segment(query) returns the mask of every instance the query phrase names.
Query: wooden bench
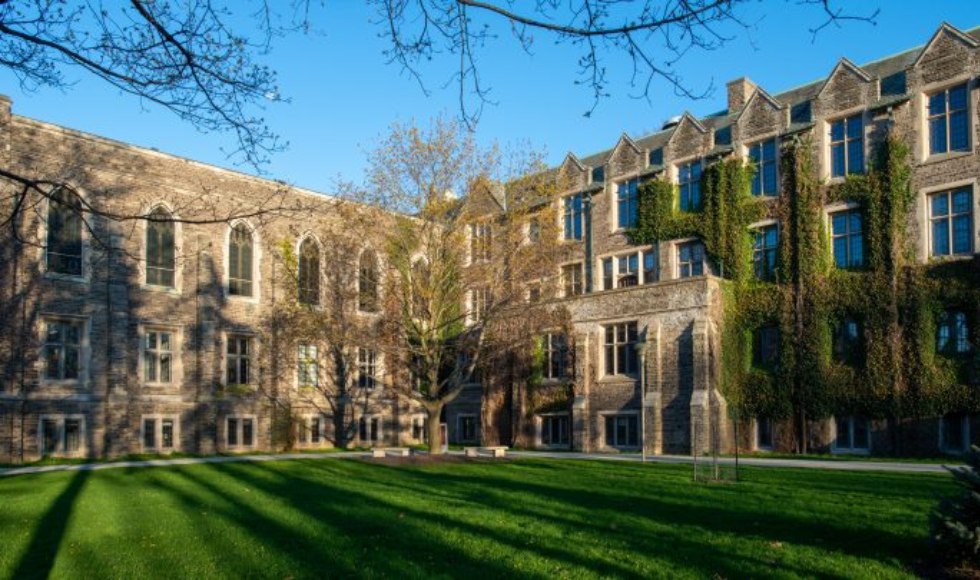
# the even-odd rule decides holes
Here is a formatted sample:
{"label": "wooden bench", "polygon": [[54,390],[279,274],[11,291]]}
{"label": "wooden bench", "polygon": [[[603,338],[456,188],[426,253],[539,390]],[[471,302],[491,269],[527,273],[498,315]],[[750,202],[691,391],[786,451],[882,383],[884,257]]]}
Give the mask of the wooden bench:
{"label": "wooden bench", "polygon": [[478,457],[481,455],[488,455],[495,458],[505,458],[508,447],[504,446],[490,446],[488,447],[464,447],[464,455],[467,457]]}
{"label": "wooden bench", "polygon": [[408,448],[399,447],[397,448],[376,448],[372,449],[372,454],[373,458],[384,458],[389,456],[400,457],[409,457],[412,451]]}

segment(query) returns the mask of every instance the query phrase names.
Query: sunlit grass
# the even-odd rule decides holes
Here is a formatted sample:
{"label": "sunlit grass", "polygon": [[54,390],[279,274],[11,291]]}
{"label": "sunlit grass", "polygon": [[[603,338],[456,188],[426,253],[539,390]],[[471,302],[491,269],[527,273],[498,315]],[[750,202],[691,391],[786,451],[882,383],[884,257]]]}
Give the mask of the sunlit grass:
{"label": "sunlit grass", "polygon": [[744,577],[777,576],[890,577],[908,575],[910,566],[926,557],[926,514],[937,496],[953,491],[946,475],[841,472],[818,470],[744,468],[744,481],[736,484],[692,484],[690,466],[549,460],[496,461],[399,466],[345,459],[311,459],[290,461],[56,473],[0,479],[0,577],[296,577],[479,577],[496,576]]}

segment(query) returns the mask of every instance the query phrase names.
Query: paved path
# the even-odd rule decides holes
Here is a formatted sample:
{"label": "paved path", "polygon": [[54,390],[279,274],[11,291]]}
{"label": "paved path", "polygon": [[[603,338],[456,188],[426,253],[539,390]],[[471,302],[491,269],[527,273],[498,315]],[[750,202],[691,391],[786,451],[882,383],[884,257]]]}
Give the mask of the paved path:
{"label": "paved path", "polygon": [[[91,471],[108,469],[154,467],[223,463],[273,461],[300,459],[366,458],[372,455],[361,451],[346,452],[274,454],[264,454],[145,460],[38,466],[0,469],[0,477],[63,471]],[[842,461],[803,459],[770,459],[754,457],[740,458],[739,465],[757,467],[773,467],[861,471],[931,473],[946,473],[943,465],[935,464],[846,460]],[[641,456],[634,454],[614,454],[563,452],[509,451],[507,456],[518,458],[536,458],[641,462]],[[691,464],[694,459],[688,456],[647,456],[647,463]],[[718,461],[725,465],[734,465],[734,458],[723,458]],[[462,454],[458,450],[451,454]]]}
{"label": "paved path", "polygon": [[[751,457],[738,459],[741,466],[764,467],[776,467],[857,471],[935,473],[947,473],[945,467],[940,464],[847,460],[785,459]],[[565,459],[621,461],[640,462],[642,456],[634,454],[613,454],[566,452],[509,451],[508,456],[523,458],[532,458],[536,457]],[[688,456],[660,455],[647,457],[647,463],[693,463],[693,458]],[[719,458],[719,463],[726,465],[735,465],[735,458]]]}

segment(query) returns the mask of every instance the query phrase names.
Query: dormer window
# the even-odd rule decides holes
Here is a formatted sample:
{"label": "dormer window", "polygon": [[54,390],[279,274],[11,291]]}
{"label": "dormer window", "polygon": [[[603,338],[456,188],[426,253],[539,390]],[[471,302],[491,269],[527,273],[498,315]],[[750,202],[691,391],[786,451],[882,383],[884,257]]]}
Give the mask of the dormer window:
{"label": "dormer window", "polygon": [[724,146],[731,145],[732,141],[732,132],[731,125],[715,130],[714,137],[714,142],[715,146]]}
{"label": "dormer window", "polygon": [[603,166],[599,166],[592,169],[591,174],[591,179],[592,183],[600,183],[605,181],[605,175]]}
{"label": "dormer window", "polygon": [[653,166],[659,166],[663,165],[664,161],[664,157],[663,148],[658,148],[650,151],[648,157],[648,165]]}

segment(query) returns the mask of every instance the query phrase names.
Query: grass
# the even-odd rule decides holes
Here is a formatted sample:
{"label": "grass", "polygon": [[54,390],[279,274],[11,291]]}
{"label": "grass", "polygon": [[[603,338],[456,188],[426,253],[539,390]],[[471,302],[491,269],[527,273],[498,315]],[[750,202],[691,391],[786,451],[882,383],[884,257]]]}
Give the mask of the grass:
{"label": "grass", "polygon": [[745,468],[745,481],[735,484],[693,484],[690,466],[556,460],[483,461],[413,465],[342,459],[306,459],[287,461],[53,473],[0,478],[0,577],[379,577],[819,577],[903,577],[926,556],[926,515],[938,495],[954,491],[949,475]]}

